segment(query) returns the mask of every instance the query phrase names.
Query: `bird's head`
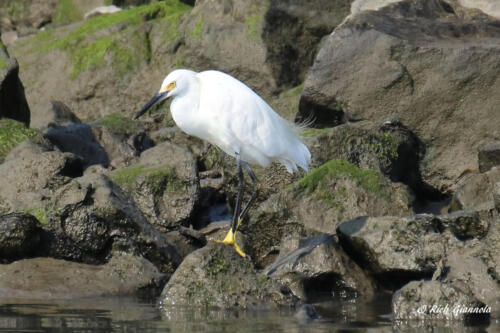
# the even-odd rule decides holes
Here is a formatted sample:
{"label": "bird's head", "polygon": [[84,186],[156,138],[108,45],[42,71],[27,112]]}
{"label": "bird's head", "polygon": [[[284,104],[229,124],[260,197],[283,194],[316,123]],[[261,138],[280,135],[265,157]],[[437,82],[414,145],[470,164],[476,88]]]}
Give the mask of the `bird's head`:
{"label": "bird's head", "polygon": [[164,80],[162,84],[158,93],[138,112],[134,118],[135,120],[141,116],[154,105],[170,97],[173,97],[181,94],[189,88],[191,80],[195,79],[195,72],[185,69],[177,69],[168,74]]}

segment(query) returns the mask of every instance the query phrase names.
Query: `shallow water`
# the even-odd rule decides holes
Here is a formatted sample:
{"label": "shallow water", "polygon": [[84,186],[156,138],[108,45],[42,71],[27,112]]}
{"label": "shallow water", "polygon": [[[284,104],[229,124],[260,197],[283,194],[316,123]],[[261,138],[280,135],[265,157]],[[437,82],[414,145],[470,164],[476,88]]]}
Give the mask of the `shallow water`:
{"label": "shallow water", "polygon": [[333,300],[318,302],[314,305],[321,318],[307,322],[298,318],[292,309],[248,311],[238,310],[214,310],[187,308],[169,308],[161,311],[154,301],[146,301],[132,297],[121,297],[119,298],[99,298],[43,302],[39,301],[22,301],[10,299],[0,299],[0,332],[212,332],[391,332],[395,331],[412,332],[430,331],[435,332],[496,332],[500,327],[498,322],[469,327],[456,323],[423,323],[393,322],[390,317],[390,297],[381,297],[375,302],[368,303],[357,300]]}

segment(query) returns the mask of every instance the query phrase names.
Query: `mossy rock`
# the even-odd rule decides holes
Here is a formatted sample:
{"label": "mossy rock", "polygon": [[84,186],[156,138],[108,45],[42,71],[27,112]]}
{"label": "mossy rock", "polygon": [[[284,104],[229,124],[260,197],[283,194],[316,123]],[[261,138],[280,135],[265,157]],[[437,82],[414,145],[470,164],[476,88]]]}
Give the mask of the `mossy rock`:
{"label": "mossy rock", "polygon": [[4,160],[7,155],[11,150],[22,142],[26,140],[31,139],[41,138],[41,134],[38,130],[32,129],[28,127],[24,124],[10,119],[0,119],[0,164]]}

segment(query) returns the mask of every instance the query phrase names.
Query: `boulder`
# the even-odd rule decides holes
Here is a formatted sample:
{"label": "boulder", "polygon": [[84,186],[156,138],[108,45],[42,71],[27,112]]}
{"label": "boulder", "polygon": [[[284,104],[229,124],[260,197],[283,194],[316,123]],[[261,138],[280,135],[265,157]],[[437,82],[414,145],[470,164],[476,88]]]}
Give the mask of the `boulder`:
{"label": "boulder", "polygon": [[314,299],[314,296],[329,295],[342,298],[351,298],[361,296],[368,299],[373,296],[376,289],[375,284],[368,275],[363,272],[344,252],[332,235],[320,234],[320,235],[304,238],[293,235],[286,236],[281,243],[279,255],[275,262],[265,268],[263,273],[287,285],[297,297],[303,300]]}
{"label": "boulder", "polygon": [[174,247],[147,220],[131,199],[117,186],[110,181],[106,176],[97,174],[88,174],[73,180],[65,186],[59,188],[52,198],[51,202],[55,208],[47,213],[48,228],[51,235],[46,243],[44,251],[51,257],[66,259],[87,263],[100,264],[104,263],[110,255],[112,250],[119,250],[140,255],[150,261],[163,273],[171,274],[183,259]]}
{"label": "boulder", "polygon": [[0,295],[7,298],[24,298],[45,300],[50,299],[62,299],[107,296],[127,295],[142,292],[146,289],[157,289],[162,283],[165,277],[152,263],[142,257],[124,253],[116,252],[107,264],[99,265],[91,265],[49,258],[39,258],[22,260],[6,265],[0,265]]}
{"label": "boulder", "polygon": [[500,142],[488,144],[483,146],[479,149],[478,155],[479,171],[481,172],[485,172],[496,166],[500,166]]}
{"label": "boulder", "polygon": [[188,255],[174,273],[165,287],[160,297],[160,303],[165,312],[171,306],[193,306],[227,308],[235,307],[244,308],[254,308],[284,305],[293,305],[293,299],[290,295],[286,296],[281,292],[278,286],[266,277],[258,274],[250,261],[239,256],[232,247],[211,242],[203,248]]}
{"label": "boulder", "polygon": [[194,215],[194,211],[199,199],[199,183],[196,160],[187,150],[169,142],[164,142],[140,154],[139,164],[117,170],[110,174],[112,180],[125,190],[134,200],[150,222],[163,231],[175,226],[183,225],[188,226]]}
{"label": "boulder", "polygon": [[14,150],[6,157],[6,161],[0,165],[0,174],[2,174],[0,182],[0,209],[6,212],[25,211],[31,213],[37,217],[42,223],[46,222],[44,217],[39,216],[49,205],[49,200],[57,189],[62,186],[70,182],[73,177],[81,176],[83,172],[83,163],[81,159],[70,153],[64,153],[57,151],[51,151],[42,145],[30,143],[26,143]]}
{"label": "boulder", "polygon": [[250,253],[258,265],[265,265],[269,264],[267,257],[278,247],[283,236],[294,231],[302,233],[307,230],[317,232],[333,234],[339,224],[343,221],[364,215],[373,216],[395,215],[400,216],[405,216],[412,213],[412,203],[413,199],[406,186],[400,183],[391,183],[375,170],[371,169],[364,170],[346,161],[333,159],[313,170],[298,182],[271,196],[254,211],[250,211],[249,225],[243,224],[242,231],[247,233],[251,246]]}
{"label": "boulder", "polygon": [[0,118],[10,118],[24,123],[28,126],[30,122],[30,110],[26,100],[24,87],[19,78],[19,66],[15,58],[10,57],[7,51],[0,41]]}
{"label": "boulder", "polygon": [[[480,258],[472,256],[469,250],[457,249],[447,255],[446,259],[442,262],[442,268],[435,273],[434,277],[439,280],[452,285],[457,289],[468,295],[469,295],[486,305],[491,309],[491,316],[494,318],[500,318],[500,284],[490,272],[487,264]],[[493,250],[490,254],[494,255]]]}
{"label": "boulder", "polygon": [[[369,120],[381,123],[387,120],[396,119],[415,132],[426,145],[426,156],[419,162],[424,182],[441,191],[446,191],[466,169],[477,169],[476,154],[478,148],[493,137],[498,136],[498,125],[490,119],[495,119],[500,96],[496,94],[500,76],[495,71],[499,49],[498,43],[490,41],[498,39],[500,29],[491,18],[459,6],[451,6],[442,1],[432,0],[414,0],[391,3],[375,10],[360,11],[349,17],[326,39],[305,81],[299,108],[298,118],[305,119],[313,116],[316,120],[315,125],[320,127],[337,125],[347,120]],[[465,15],[457,15],[460,8]],[[463,124],[470,124],[465,130]]]}
{"label": "boulder", "polygon": [[40,224],[34,217],[28,214],[14,213],[0,216],[0,263],[10,262],[14,260],[31,256],[35,254],[40,242],[42,231]]}
{"label": "boulder", "polygon": [[380,282],[389,283],[389,287],[397,287],[411,280],[426,277],[431,277],[441,260],[452,250],[471,244],[464,241],[473,241],[477,244],[486,240],[489,227],[475,212],[455,212],[457,213],[437,216],[427,214],[423,214],[400,218],[387,216],[381,217],[360,217],[340,224],[337,230],[341,244],[351,256],[364,266],[366,266],[379,277]]}
{"label": "boulder", "polygon": [[494,186],[500,179],[500,167],[496,167],[484,173],[480,173],[474,172],[466,174],[457,182],[455,191],[454,191],[450,205],[450,211],[461,210],[465,209],[490,210],[494,208]]}
{"label": "boulder", "polygon": [[[470,295],[464,293],[458,289],[451,285],[437,281],[412,281],[393,294],[392,309],[396,320],[442,320],[455,321],[459,320],[463,321],[470,320],[487,320],[489,316],[489,307]],[[480,313],[468,313],[469,309]]]}

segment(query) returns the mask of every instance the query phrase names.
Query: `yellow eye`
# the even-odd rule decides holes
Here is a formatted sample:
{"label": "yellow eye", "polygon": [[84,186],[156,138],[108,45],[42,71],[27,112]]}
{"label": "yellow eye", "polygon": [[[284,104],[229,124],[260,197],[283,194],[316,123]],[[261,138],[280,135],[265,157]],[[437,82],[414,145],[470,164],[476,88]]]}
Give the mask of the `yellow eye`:
{"label": "yellow eye", "polygon": [[173,90],[176,86],[176,82],[174,81],[173,81],[166,86],[162,87],[161,92],[169,91]]}

